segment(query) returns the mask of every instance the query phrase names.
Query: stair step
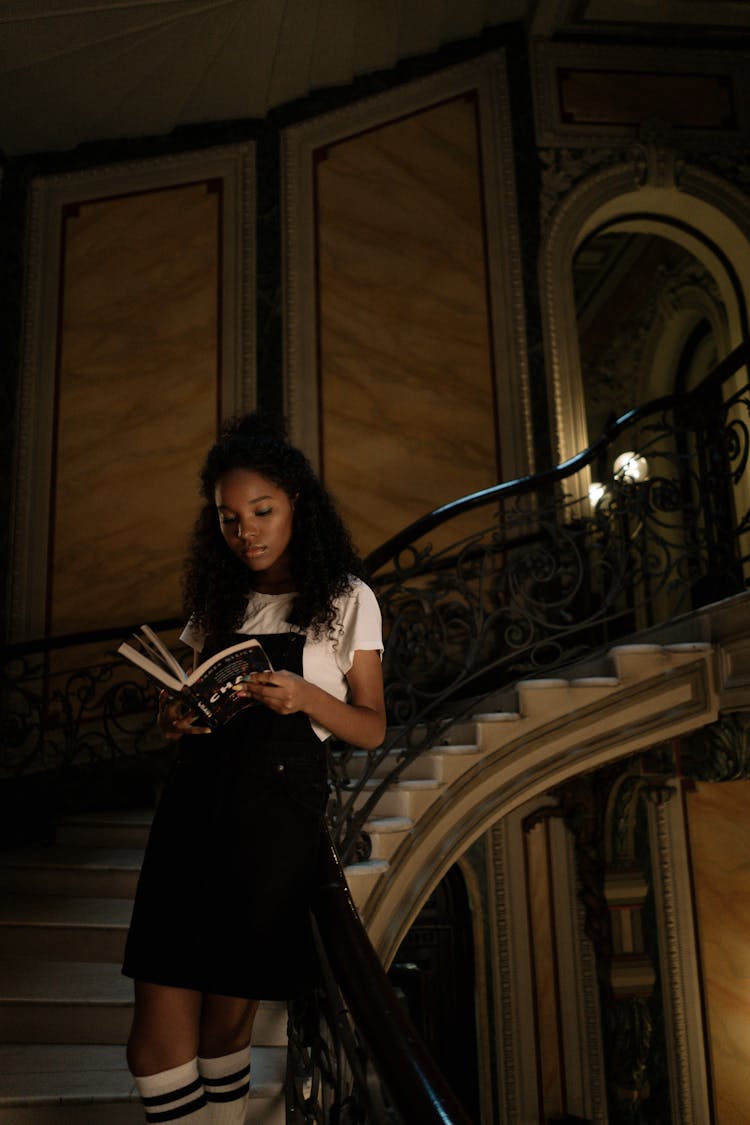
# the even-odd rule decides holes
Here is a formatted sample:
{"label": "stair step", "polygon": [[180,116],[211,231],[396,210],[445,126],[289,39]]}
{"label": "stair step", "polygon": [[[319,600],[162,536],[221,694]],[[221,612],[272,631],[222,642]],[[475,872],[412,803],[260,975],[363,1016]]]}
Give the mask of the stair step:
{"label": "stair step", "polygon": [[143,849],[136,849],[52,845],[47,847],[15,850],[4,853],[0,858],[0,892],[13,894],[70,895],[77,897],[133,898],[143,858]]}
{"label": "stair step", "polygon": [[521,720],[521,714],[518,712],[510,712],[505,711],[501,712],[488,712],[475,714],[474,718],[477,723],[487,724],[498,723],[514,723]]}
{"label": "stair step", "polygon": [[367,877],[373,874],[381,874],[388,870],[389,866],[388,862],[380,859],[372,859],[350,864],[345,867],[344,870],[348,880]]}
{"label": "stair step", "polygon": [[[411,779],[398,782],[386,789],[376,807],[378,816],[407,816],[415,820],[437,797],[442,786],[437,779]],[[354,799],[354,806],[357,810],[362,807],[370,797],[372,792],[381,782],[377,779],[369,779]]]}
{"label": "stair step", "polygon": [[[143,1112],[126,1065],[124,1050],[121,1046],[99,1045],[38,1045],[0,1045],[0,1125],[101,1125],[106,1119],[107,1125],[143,1125]],[[253,1049],[250,1122],[266,1125],[283,1124],[283,1087],[287,1053],[282,1047],[259,1047]]]}
{"label": "stair step", "polygon": [[[5,958],[0,965],[0,1042],[71,1043],[125,1044],[128,1035],[132,1014],[133,984],[129,979],[122,976],[119,963],[69,962],[45,961],[29,957]],[[285,1046],[287,1011],[284,1002],[261,1002],[254,1026],[254,1042],[263,1045]]]}
{"label": "stair step", "polygon": [[591,703],[595,703],[610,694],[621,686],[619,678],[613,676],[589,676],[572,679],[569,683],[570,691],[569,706],[571,711],[584,707]]}
{"label": "stair step", "polygon": [[640,643],[635,644],[615,646],[609,650],[609,657],[613,661],[618,679],[625,680],[643,679],[664,670],[669,667],[669,657],[663,646],[655,644]]}
{"label": "stair step", "polygon": [[674,656],[683,657],[689,657],[693,655],[711,651],[712,647],[711,642],[680,642],[678,643],[671,643],[663,645],[664,651]]}
{"label": "stair step", "polygon": [[452,745],[459,745],[476,744],[477,738],[475,715],[468,719],[462,720],[452,725],[442,733],[436,745],[444,747],[449,747]]}
{"label": "stair step", "polygon": [[383,874],[389,870],[389,862],[378,859],[372,859],[347,865],[344,869],[352,898],[358,910],[362,910],[369,897],[372,890]]}
{"label": "stair step", "polygon": [[370,837],[372,848],[372,854],[371,858],[390,862],[404,840],[411,832],[413,825],[411,818],[404,817],[402,818],[389,818],[403,823],[401,828],[385,831],[379,831],[375,828],[364,827]]}
{"label": "stair step", "polygon": [[538,721],[567,712],[569,708],[570,686],[568,680],[559,678],[543,678],[534,680],[520,681],[517,686],[520,713],[524,718]]}
{"label": "stair step", "polygon": [[400,816],[396,817],[374,817],[367,821],[363,829],[369,834],[372,847],[372,858],[389,862],[400,846],[404,838],[410,833],[414,826],[414,822],[411,817]]}
{"label": "stair step", "polygon": [[410,830],[414,824],[413,819],[407,816],[373,816],[364,824],[364,830],[371,834],[378,833],[378,834],[397,833]]}
{"label": "stair step", "polygon": [[121,960],[132,908],[131,900],[116,898],[88,898],[82,897],[9,895],[0,900],[0,956],[17,956],[20,949],[26,955],[52,960],[115,962]]}
{"label": "stair step", "polygon": [[60,845],[83,846],[97,848],[143,848],[147,840],[154,811],[153,809],[138,809],[134,810],[117,810],[65,817],[57,826],[57,841]]}
{"label": "stair step", "polygon": [[124,1044],[128,1036],[132,1014],[132,982],[121,975],[119,964],[82,962],[48,962],[29,957],[4,959],[0,971],[0,1043],[79,1043]]}
{"label": "stair step", "polygon": [[[440,780],[440,760],[426,752],[421,754],[406,766],[399,775],[399,779],[403,781],[416,780]],[[401,751],[394,747],[374,769],[370,776],[378,778],[382,778],[388,775],[398,766],[401,759]],[[369,759],[367,751],[354,750],[349,760],[349,774],[352,779],[359,779],[368,767]]]}
{"label": "stair step", "polygon": [[503,743],[510,742],[518,736],[521,719],[520,713],[503,711],[478,713],[474,716],[476,723],[477,736],[480,752],[498,749]]}

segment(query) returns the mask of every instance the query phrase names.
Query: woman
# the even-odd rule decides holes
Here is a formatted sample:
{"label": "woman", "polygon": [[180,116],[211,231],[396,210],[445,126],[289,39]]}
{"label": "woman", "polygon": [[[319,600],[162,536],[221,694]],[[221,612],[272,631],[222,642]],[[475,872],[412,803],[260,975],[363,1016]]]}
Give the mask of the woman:
{"label": "woman", "polygon": [[251,1031],[259,999],[286,999],[303,989],[312,964],[308,914],[327,793],[326,741],[331,735],[365,749],[379,746],[384,734],[380,614],[373,593],[358,577],[363,568],[336,510],[303,454],[257,414],[230,422],[208,455],[201,476],[204,505],[197,522],[186,567],[185,598],[189,622],[182,637],[202,659],[248,635],[258,636],[275,671],[257,674],[236,689],[251,704],[213,734],[164,695],[160,701],[158,726],[168,739],[181,739],[180,751],[156,813],[139,882],[122,970],[135,979],[135,1011],[127,1057],[150,1122],[244,1122],[248,1093]]}

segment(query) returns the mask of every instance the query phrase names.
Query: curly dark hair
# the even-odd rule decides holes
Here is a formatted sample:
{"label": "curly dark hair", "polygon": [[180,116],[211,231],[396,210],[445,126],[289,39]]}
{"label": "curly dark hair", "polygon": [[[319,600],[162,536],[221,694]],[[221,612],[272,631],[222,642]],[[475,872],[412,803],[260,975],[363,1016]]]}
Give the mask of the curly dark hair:
{"label": "curly dark hair", "polygon": [[232,632],[242,623],[252,591],[252,573],[228,548],[221,533],[214,500],[214,489],[219,478],[231,469],[244,468],[261,474],[295,498],[291,543],[291,568],[296,592],[288,620],[315,635],[332,630],[335,615],[333,600],[351,588],[351,577],[362,577],[365,570],[333,501],[302,452],[288,442],[282,420],[274,415],[253,413],[229,420],[208,455],[199,477],[204,504],[195,525],[185,566],[183,585],[185,614],[205,633]]}

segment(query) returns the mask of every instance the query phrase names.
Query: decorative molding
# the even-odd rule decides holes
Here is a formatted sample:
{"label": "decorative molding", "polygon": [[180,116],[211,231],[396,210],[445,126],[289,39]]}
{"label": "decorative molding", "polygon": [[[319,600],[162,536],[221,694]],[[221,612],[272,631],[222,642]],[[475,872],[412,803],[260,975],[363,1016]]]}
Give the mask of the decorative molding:
{"label": "decorative molding", "polygon": [[719,720],[685,737],[682,749],[682,765],[684,776],[694,781],[719,782],[746,780],[750,777],[750,722],[744,713],[721,714]]}
{"label": "decorative molding", "polygon": [[479,1095],[481,1119],[488,1122],[492,1120],[492,1076],[494,1069],[492,1054],[492,1024],[489,1011],[490,987],[488,967],[491,971],[486,944],[486,934],[492,923],[492,918],[485,918],[489,911],[479,876],[468,855],[464,854],[457,862],[466,887],[471,917],[474,955],[476,1024],[477,1039]]}
{"label": "decorative molding", "polygon": [[532,936],[529,932],[529,891],[525,860],[525,835],[535,825],[545,821],[550,832],[551,890],[557,940],[555,972],[560,983],[560,1050],[564,1059],[567,1112],[600,1125],[608,1122],[599,1008],[600,1004],[592,946],[583,929],[583,916],[579,905],[573,839],[560,817],[561,811],[547,794],[517,809],[493,825],[488,835],[491,864],[489,891],[493,907],[494,982],[499,1029],[497,1066],[500,1083],[499,1119],[512,1124],[537,1120],[540,1095],[535,1064],[537,1049],[532,964]]}
{"label": "decorative molding", "polygon": [[548,821],[553,879],[554,913],[558,947],[558,971],[561,993],[560,1003],[562,1024],[561,1046],[565,1059],[565,1080],[568,1112],[600,1125],[607,1122],[607,1105],[599,995],[593,946],[585,931],[584,913],[579,897],[573,836],[562,819],[556,818]]}
{"label": "decorative molding", "polygon": [[750,162],[747,144],[739,144],[721,152],[701,152],[692,154],[692,160],[695,164],[716,175],[724,181],[732,183],[738,189],[750,195]]}
{"label": "decorative molding", "polygon": [[[711,1119],[708,1086],[707,1063],[704,1049],[705,1035],[691,886],[687,860],[688,846],[683,803],[679,798],[667,802],[649,803],[648,812],[653,881],[661,966],[662,988],[672,1112],[683,1125],[701,1125]],[[674,791],[679,794],[679,782],[671,782]]]}
{"label": "decorative molding", "polygon": [[511,1123],[519,1120],[518,1064],[517,1052],[518,1040],[515,1027],[513,993],[514,978],[511,933],[511,913],[508,907],[508,896],[506,862],[506,845],[507,827],[502,820],[493,825],[488,834],[490,853],[488,888],[489,899],[495,910],[491,919],[493,943],[493,981],[498,1029],[496,1069],[500,1088],[499,1094],[504,1119]]}
{"label": "decorative molding", "polygon": [[352,104],[285,130],[282,141],[283,265],[285,403],[292,439],[303,447],[315,465],[319,460],[318,392],[313,161],[315,150],[466,93],[477,91],[480,109],[480,139],[486,210],[491,318],[496,378],[504,381],[496,389],[503,406],[498,415],[505,474],[510,478],[533,472],[533,452],[521,259],[516,199],[510,107],[506,75],[505,52],[501,50]]}
{"label": "decorative molding", "polygon": [[639,125],[603,125],[567,122],[562,119],[558,80],[558,69],[595,69],[609,72],[640,72],[667,76],[671,74],[720,75],[731,81],[737,115],[737,127],[723,129],[679,128],[680,135],[691,148],[705,148],[713,152],[732,151],[750,131],[750,105],[745,78],[750,56],[747,52],[682,49],[654,47],[545,42],[537,39],[532,42],[532,72],[537,143],[543,147],[570,147],[579,144],[589,148],[620,147],[637,133]]}
{"label": "decorative molding", "polygon": [[579,182],[603,167],[607,168],[622,161],[622,152],[609,148],[561,149],[551,148],[539,149],[539,157],[542,167],[540,201],[540,224],[543,235],[549,228],[551,219],[558,205]]}
{"label": "decorative molding", "polygon": [[[590,1114],[595,1125],[606,1125],[608,1118],[606,1082],[602,1045],[602,1027],[598,979],[594,947],[585,930],[585,911],[582,902],[577,897],[574,910],[575,922],[578,938],[580,985],[584,1017],[582,1045],[585,1051],[587,1063],[588,1090],[590,1102]],[[569,837],[568,846],[572,852],[574,845]]]}
{"label": "decorative molding", "polygon": [[58,299],[63,208],[68,204],[221,178],[223,183],[222,250],[222,399],[226,415],[255,404],[254,145],[247,143],[93,168],[49,177],[38,177],[32,182],[27,232],[22,363],[17,411],[13,499],[9,622],[11,641],[43,636],[46,586],[56,352],[58,335]]}
{"label": "decorative molding", "polygon": [[696,660],[655,677],[624,686],[603,700],[528,730],[487,753],[444,791],[441,800],[428,808],[392,858],[389,870],[380,877],[362,913],[375,948],[387,963],[424,902],[451,865],[493,822],[577,775],[715,721],[718,713],[712,673],[713,652],[705,651]]}
{"label": "decorative molding", "polygon": [[587,406],[598,406],[619,416],[639,403],[673,391],[676,364],[689,331],[704,317],[711,324],[716,344],[715,363],[729,350],[726,315],[719,289],[711,275],[700,262],[691,258],[671,270],[661,265],[653,275],[653,287],[644,289],[641,302],[627,319],[617,324],[607,347],[581,368]]}
{"label": "decorative molding", "polygon": [[[674,239],[699,259],[715,281],[727,312],[727,328],[730,346],[740,342],[750,297],[750,201],[741,191],[714,174],[684,162],[679,153],[663,144],[656,133],[646,131],[637,145],[631,146],[629,159],[606,164],[606,153],[597,150],[580,159],[568,152],[549,157],[545,204],[549,208],[540,254],[540,278],[545,346],[551,389],[551,430],[556,460],[565,461],[589,445],[584,399],[576,313],[572,282],[572,256],[590,233],[608,223],[614,228],[648,230]],[[731,261],[741,288],[739,295],[723,262]]]}

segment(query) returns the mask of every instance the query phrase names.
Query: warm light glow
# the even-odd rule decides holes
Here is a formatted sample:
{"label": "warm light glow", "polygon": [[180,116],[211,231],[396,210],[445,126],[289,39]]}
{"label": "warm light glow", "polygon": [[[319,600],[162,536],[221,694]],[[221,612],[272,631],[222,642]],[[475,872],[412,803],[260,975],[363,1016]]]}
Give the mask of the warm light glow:
{"label": "warm light glow", "polygon": [[648,464],[646,458],[632,451],[627,451],[618,456],[614,461],[613,470],[616,479],[632,482],[638,482],[647,479],[648,473]]}
{"label": "warm light glow", "polygon": [[596,506],[605,494],[606,486],[600,482],[591,482],[588,493],[590,502],[592,506]]}

